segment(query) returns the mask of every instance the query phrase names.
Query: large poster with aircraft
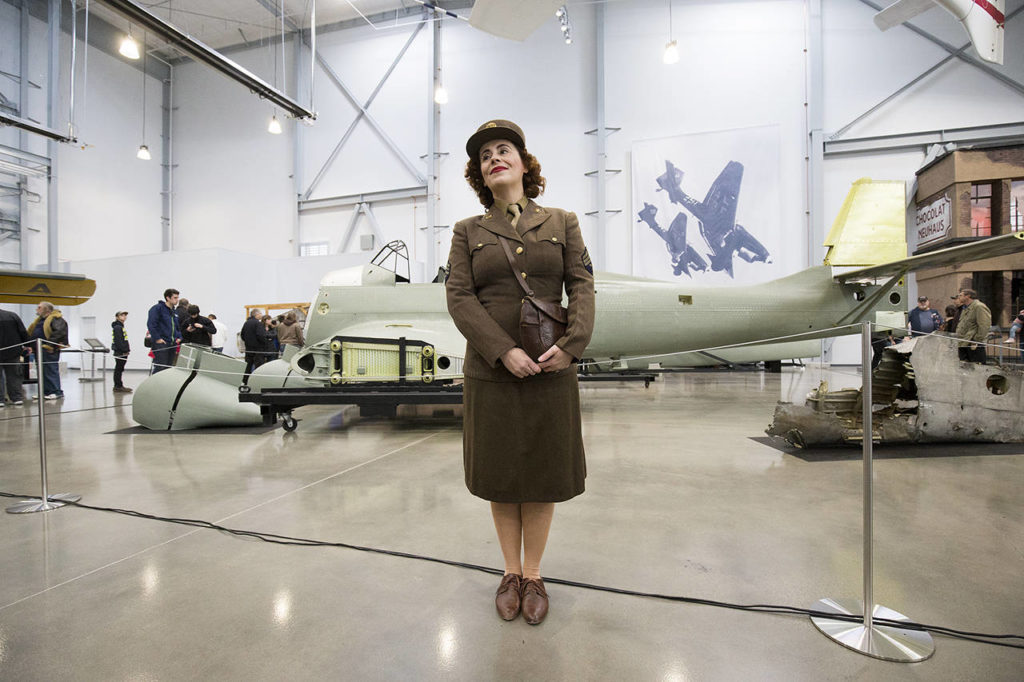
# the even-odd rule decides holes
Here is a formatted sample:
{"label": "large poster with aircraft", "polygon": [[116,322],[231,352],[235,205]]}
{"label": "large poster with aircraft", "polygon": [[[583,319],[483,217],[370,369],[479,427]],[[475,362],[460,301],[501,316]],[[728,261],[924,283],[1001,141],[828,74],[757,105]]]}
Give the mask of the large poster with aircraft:
{"label": "large poster with aircraft", "polygon": [[758,283],[789,274],[782,236],[779,193],[780,152],[779,131],[777,125],[683,135],[635,142],[632,147],[633,223],[633,274],[642,277],[715,285]]}

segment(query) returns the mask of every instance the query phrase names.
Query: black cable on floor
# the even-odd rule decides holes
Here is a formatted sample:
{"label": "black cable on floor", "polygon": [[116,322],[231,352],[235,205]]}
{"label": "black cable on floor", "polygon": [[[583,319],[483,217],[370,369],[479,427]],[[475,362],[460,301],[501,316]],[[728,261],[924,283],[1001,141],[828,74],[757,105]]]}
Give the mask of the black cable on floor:
{"label": "black cable on floor", "polygon": [[[254,538],[265,542],[286,545],[320,547],[335,547],[442,564],[501,576],[503,570],[480,565],[392,550],[368,547],[339,542],[322,541],[225,527],[204,520],[158,516],[132,510],[94,506],[78,502],[61,501],[68,505],[90,510],[113,513],[145,519],[215,530],[237,536]],[[784,605],[760,604],[738,604],[706,599],[617,588],[558,578],[543,578],[548,583],[629,596],[641,597],[759,613],[821,617],[857,623],[863,622],[861,616],[840,614]],[[909,621],[874,618],[873,623],[908,630],[925,631],[954,638],[1010,648],[1024,649],[1024,644],[997,640],[1024,640],[1024,635],[980,633]],[[0,497],[27,499],[40,499],[39,497],[0,492]]]}

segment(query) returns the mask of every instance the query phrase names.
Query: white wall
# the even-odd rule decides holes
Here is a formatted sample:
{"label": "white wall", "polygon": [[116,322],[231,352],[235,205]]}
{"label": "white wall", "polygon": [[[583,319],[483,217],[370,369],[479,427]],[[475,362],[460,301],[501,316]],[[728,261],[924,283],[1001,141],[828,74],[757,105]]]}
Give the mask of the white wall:
{"label": "white wall", "polygon": [[[57,144],[59,259],[72,261],[160,252],[162,242],[161,165],[162,161],[161,112],[162,82],[146,75],[145,141],[153,157],[147,162],[135,156],[143,141],[142,102],[143,74],[136,66],[91,47],[88,56],[89,77],[85,84],[79,75],[76,85],[76,115],[78,145]],[[78,61],[82,64],[82,44],[79,40]],[[69,57],[69,45],[65,45],[65,52]]]}
{"label": "white wall", "polygon": [[[267,102],[256,98],[246,89],[207,67],[193,63],[175,68],[175,105],[173,155],[175,164],[173,245],[175,249],[225,248],[267,257],[285,257],[291,255],[295,200],[292,190],[292,136],[295,124],[278,111],[278,118],[285,130],[280,136],[266,133],[273,107]],[[232,54],[230,58],[266,78],[268,58],[273,72],[271,48]]]}

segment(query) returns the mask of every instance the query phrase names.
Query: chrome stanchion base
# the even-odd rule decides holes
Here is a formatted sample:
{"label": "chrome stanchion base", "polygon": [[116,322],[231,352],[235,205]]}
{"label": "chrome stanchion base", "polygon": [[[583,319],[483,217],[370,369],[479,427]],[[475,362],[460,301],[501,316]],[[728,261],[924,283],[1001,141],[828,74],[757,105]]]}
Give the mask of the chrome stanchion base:
{"label": "chrome stanchion base", "polygon": [[[843,646],[872,657],[895,662],[919,662],[928,658],[935,652],[932,636],[926,631],[901,629],[897,627],[874,623],[869,630],[862,622],[832,619],[826,617],[816,616],[811,618],[814,625],[825,635]],[[839,601],[825,598],[815,603],[811,610],[847,615],[860,616],[864,613],[861,600]],[[881,605],[874,605],[873,618],[909,621],[907,617]]]}
{"label": "chrome stanchion base", "polygon": [[81,499],[81,495],[67,494],[56,494],[49,495],[47,501],[39,499],[34,499],[23,502],[17,503],[7,508],[6,512],[11,514],[30,513],[53,510],[63,506],[68,502],[77,502]]}

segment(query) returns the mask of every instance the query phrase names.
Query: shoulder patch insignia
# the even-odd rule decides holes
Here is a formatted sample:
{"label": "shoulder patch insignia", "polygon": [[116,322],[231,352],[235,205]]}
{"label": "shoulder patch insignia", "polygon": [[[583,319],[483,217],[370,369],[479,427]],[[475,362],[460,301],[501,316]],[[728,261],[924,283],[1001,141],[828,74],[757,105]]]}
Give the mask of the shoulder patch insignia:
{"label": "shoulder patch insignia", "polygon": [[593,276],[593,269],[592,262],[587,249],[586,250],[586,246],[581,256],[582,263],[586,270]]}

